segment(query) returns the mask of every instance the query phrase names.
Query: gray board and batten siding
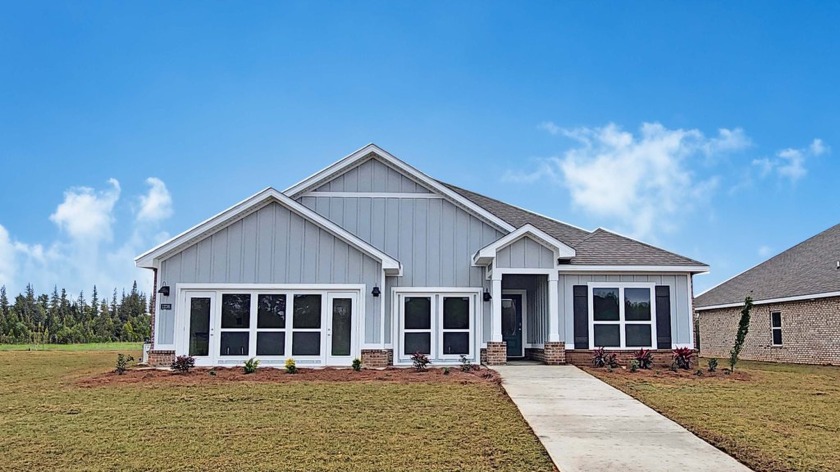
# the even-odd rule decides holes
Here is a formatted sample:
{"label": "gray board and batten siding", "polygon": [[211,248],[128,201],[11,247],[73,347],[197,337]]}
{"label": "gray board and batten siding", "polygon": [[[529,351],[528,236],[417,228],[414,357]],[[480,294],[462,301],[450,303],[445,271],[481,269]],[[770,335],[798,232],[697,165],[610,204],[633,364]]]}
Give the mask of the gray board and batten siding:
{"label": "gray board and batten siding", "polygon": [[[381,279],[381,263],[277,202],[270,203],[163,260],[159,279],[174,288],[177,283],[309,284],[367,284],[370,288]],[[378,343],[380,330],[380,298],[374,298],[367,289],[365,295],[365,342]],[[174,309],[157,312],[157,344],[167,345],[174,343]],[[174,289],[170,297],[161,297],[162,303],[173,303],[176,294]]]}

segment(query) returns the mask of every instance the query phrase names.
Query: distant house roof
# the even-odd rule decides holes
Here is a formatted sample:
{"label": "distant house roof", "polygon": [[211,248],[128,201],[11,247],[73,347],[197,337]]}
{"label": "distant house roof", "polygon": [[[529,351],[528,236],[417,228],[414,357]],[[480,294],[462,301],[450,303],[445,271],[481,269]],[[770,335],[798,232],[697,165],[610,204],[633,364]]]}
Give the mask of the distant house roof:
{"label": "distant house roof", "polygon": [[570,266],[596,266],[604,268],[612,268],[645,266],[656,267],[672,267],[676,270],[694,272],[702,272],[708,270],[705,264],[600,228],[592,232],[543,216],[497,200],[447,183],[441,182],[445,186],[477,204],[513,226],[518,227],[530,224],[551,236],[575,249],[576,254],[570,261]]}
{"label": "distant house roof", "polygon": [[817,298],[827,296],[840,296],[840,270],[837,265],[840,260],[840,223],[697,296],[695,300],[695,307],[700,309],[742,304],[746,296],[751,296],[755,302],[782,301],[794,298]]}

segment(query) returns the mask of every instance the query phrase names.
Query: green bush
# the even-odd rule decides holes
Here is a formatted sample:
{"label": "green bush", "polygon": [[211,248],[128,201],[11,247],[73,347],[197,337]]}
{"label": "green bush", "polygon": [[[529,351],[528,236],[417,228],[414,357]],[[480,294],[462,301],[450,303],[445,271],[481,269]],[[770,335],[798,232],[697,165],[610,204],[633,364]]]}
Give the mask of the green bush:
{"label": "green bush", "polygon": [[473,365],[470,359],[468,359],[465,355],[461,354],[459,362],[460,362],[460,368],[462,372],[471,372],[476,366]]}
{"label": "green bush", "polygon": [[420,372],[426,370],[427,365],[431,364],[431,362],[428,357],[428,356],[424,354],[419,352],[415,352],[411,357],[412,362],[414,367],[416,371]]}
{"label": "green bush", "polygon": [[361,369],[362,363],[360,359],[359,358],[355,358],[352,362],[352,369],[357,372],[359,372]]}
{"label": "green bush", "polygon": [[710,372],[714,372],[717,370],[718,364],[718,360],[715,358],[710,358],[707,363],[708,371]]}
{"label": "green bush", "polygon": [[615,353],[608,353],[604,347],[598,347],[593,351],[592,358],[592,363],[594,367],[599,368],[607,367],[609,369],[607,370],[618,367],[617,356]]}
{"label": "green bush", "polygon": [[244,373],[247,374],[251,374],[256,372],[258,366],[260,361],[258,359],[254,358],[250,358],[249,360],[245,362],[244,367]]}
{"label": "green bush", "polygon": [[297,373],[298,369],[297,370],[296,364],[293,358],[288,358],[285,363],[285,367],[288,374],[293,374]]}
{"label": "green bush", "polygon": [[115,370],[118,375],[122,375],[127,369],[128,363],[134,361],[134,358],[130,355],[125,355],[121,353],[117,355],[116,368]]}
{"label": "green bush", "polygon": [[631,359],[633,360],[630,360],[629,365],[630,372],[635,372],[639,369],[640,365],[639,361],[635,359]]}
{"label": "green bush", "polygon": [[443,370],[443,375],[449,375],[450,373],[450,368],[448,367],[444,367]]}

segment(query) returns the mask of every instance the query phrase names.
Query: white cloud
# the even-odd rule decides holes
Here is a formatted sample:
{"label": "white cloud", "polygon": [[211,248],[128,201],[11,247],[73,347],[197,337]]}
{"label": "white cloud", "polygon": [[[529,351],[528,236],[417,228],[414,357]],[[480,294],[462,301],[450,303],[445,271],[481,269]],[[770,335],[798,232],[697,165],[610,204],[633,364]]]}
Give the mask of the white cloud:
{"label": "white cloud", "polygon": [[150,186],[147,194],[140,196],[140,208],[137,215],[137,220],[142,221],[158,221],[167,218],[173,214],[172,204],[172,200],[164,182],[156,177],[151,177],[146,180],[146,184]]}
{"label": "white cloud", "polygon": [[541,123],[537,128],[544,130],[553,135],[558,134],[564,130],[554,123],[550,121],[546,121]]}
{"label": "white cloud", "polygon": [[830,152],[830,148],[824,144],[821,139],[814,139],[807,147],[801,148],[788,148],[778,151],[773,158],[766,157],[752,160],[752,165],[758,169],[759,175],[763,178],[775,173],[780,179],[788,179],[791,183],[795,183],[807,175],[806,162],[808,158],[820,156]]}
{"label": "white cloud", "polygon": [[113,218],[112,213],[114,206],[120,195],[120,186],[118,181],[114,179],[108,179],[112,188],[97,192],[88,187],[77,187],[67,190],[64,195],[64,200],[49,218],[62,230],[67,232],[72,239],[97,241],[111,239]]}
{"label": "white cloud", "polygon": [[[158,179],[147,179],[150,188],[147,194],[140,197],[141,208],[133,224],[119,225],[119,215],[130,214],[126,204],[119,212],[120,184],[116,179],[109,179],[106,189],[98,190],[87,187],[73,187],[65,192],[63,200],[48,218],[57,225],[57,234],[45,245],[28,243],[14,239],[7,228],[0,224],[0,285],[6,285],[10,294],[19,293],[27,283],[32,283],[39,292],[49,291],[54,286],[67,288],[71,294],[84,290],[88,295],[95,284],[102,295],[108,295],[113,288],[128,288],[135,279],[143,290],[151,289],[151,271],[136,269],[133,259],[138,253],[167,238],[168,234],[161,231],[155,223],[172,214],[171,200],[163,182]],[[140,215],[145,207],[147,210],[141,221]]]}
{"label": "white cloud", "polygon": [[716,177],[698,179],[690,170],[690,160],[742,149],[750,145],[750,140],[741,129],[720,129],[717,136],[707,138],[699,130],[669,129],[658,123],[644,123],[637,134],[625,131],[613,123],[600,128],[555,129],[545,124],[540,126],[553,134],[561,134],[576,141],[577,145],[559,156],[541,160],[535,170],[530,172],[507,172],[505,180],[529,183],[543,178],[567,188],[576,207],[599,216],[608,218],[636,237],[652,238],[654,230],[673,230],[675,219],[697,202],[713,192],[719,182]]}

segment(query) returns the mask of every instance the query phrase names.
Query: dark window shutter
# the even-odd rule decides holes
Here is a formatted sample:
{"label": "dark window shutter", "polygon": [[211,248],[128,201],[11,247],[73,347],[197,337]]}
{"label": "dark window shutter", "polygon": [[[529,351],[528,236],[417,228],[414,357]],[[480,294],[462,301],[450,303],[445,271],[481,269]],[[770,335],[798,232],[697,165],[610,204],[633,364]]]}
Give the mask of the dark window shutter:
{"label": "dark window shutter", "polygon": [[574,327],[574,349],[589,349],[588,316],[588,286],[584,285],[575,285],[573,288],[573,305]]}
{"label": "dark window shutter", "polygon": [[656,315],[657,345],[658,349],[672,349],[671,323],[671,316],[670,290],[669,286],[655,286],[656,306]]}

